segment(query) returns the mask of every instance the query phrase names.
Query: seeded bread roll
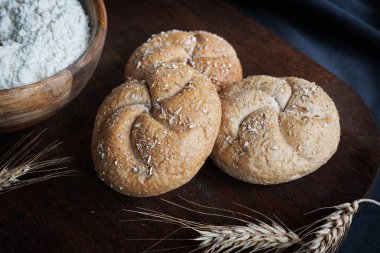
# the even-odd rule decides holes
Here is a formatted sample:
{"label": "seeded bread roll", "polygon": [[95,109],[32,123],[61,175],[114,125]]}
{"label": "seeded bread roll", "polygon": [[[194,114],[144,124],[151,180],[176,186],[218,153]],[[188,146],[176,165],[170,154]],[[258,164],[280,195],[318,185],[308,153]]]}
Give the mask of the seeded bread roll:
{"label": "seeded bread roll", "polygon": [[93,133],[92,150],[96,170],[101,179],[113,189],[126,195],[142,197],[158,195],[173,190],[189,181],[198,171],[211,152],[219,129],[221,116],[221,105],[216,89],[212,83],[196,70],[186,65],[175,63],[163,63],[157,66],[147,69],[142,81],[129,80],[113,90],[111,94],[105,99],[98,112]]}
{"label": "seeded bread roll", "polygon": [[248,182],[258,184],[277,184],[297,179],[314,171],[327,162],[336,151],[340,138],[340,129],[339,116],[334,103],[321,87],[303,79],[292,77],[278,78],[267,76],[253,76],[245,79],[224,90],[220,95],[223,113],[221,127],[212,154],[212,158],[219,167],[227,173],[236,178]]}
{"label": "seeded bread roll", "polygon": [[160,34],[154,35],[145,43],[136,49],[130,58],[126,66],[125,72],[127,77],[131,77],[139,80],[143,79],[144,73],[149,66],[162,62],[177,62],[187,64],[198,70],[209,78],[216,86],[218,90],[226,88],[233,83],[242,79],[242,70],[240,62],[233,47],[225,40],[217,35],[202,31],[185,32],[183,31],[173,30],[166,32],[161,32]]}

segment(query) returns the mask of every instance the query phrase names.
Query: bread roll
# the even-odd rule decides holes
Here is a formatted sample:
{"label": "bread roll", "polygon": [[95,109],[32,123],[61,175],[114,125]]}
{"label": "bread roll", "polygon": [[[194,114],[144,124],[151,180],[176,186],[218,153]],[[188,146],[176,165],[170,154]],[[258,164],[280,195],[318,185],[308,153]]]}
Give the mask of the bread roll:
{"label": "bread roll", "polygon": [[204,74],[215,84],[218,90],[226,88],[231,84],[242,79],[242,69],[239,60],[233,47],[225,40],[217,35],[202,31],[184,32],[185,31],[171,30],[173,31],[164,32],[154,35],[145,43],[134,51],[126,65],[125,73],[127,77],[131,77],[139,80],[143,79],[144,73],[149,66],[162,62],[176,62],[190,65]]}
{"label": "bread roll", "polygon": [[189,181],[198,171],[211,152],[219,129],[221,116],[221,104],[215,87],[205,76],[189,66],[178,63],[163,63],[147,69],[144,75],[139,76],[144,80],[129,80],[113,90],[109,96],[105,99],[98,112],[93,133],[92,150],[96,171],[101,179],[113,189],[126,195],[142,197],[158,195],[173,190]]}
{"label": "bread roll", "polygon": [[268,76],[251,76],[237,83],[223,91],[220,95],[222,103],[222,121],[220,130],[213,150],[212,157],[216,164],[227,173],[236,178],[248,182],[258,184],[277,184],[297,179],[316,170],[328,161],[337,149],[340,138],[340,129],[339,116],[334,103],[328,95],[318,86],[306,80],[294,77],[277,78]]}

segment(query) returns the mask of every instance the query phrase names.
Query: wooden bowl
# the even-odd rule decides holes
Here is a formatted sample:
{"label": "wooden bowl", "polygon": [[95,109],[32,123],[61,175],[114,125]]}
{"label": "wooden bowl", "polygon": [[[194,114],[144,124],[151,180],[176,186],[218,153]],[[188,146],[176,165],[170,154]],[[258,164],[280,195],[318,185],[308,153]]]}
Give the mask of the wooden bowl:
{"label": "wooden bowl", "polygon": [[103,0],[81,0],[82,5],[89,17],[91,29],[91,34],[90,45],[83,55],[74,63],[62,71],[48,78],[26,86],[8,89],[0,90],[0,133],[16,131],[36,124],[46,119],[54,114],[75,98],[82,90],[92,76],[97,65],[102,52],[105,40],[107,28],[107,16]]}

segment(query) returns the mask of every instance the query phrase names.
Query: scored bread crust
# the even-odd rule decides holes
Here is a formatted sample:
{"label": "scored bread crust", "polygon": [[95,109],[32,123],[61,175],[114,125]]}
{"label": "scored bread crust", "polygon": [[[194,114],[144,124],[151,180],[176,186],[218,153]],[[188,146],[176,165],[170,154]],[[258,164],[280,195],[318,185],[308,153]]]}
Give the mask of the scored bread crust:
{"label": "scored bread crust", "polygon": [[219,36],[205,31],[193,31],[189,32],[172,30],[154,35],[146,42],[134,51],[125,67],[125,73],[127,77],[131,77],[139,80],[143,79],[144,73],[150,65],[162,62],[177,62],[190,65],[199,71],[212,81],[216,86],[218,91],[227,87],[233,83],[242,79],[242,67],[234,49],[228,42]]}
{"label": "scored bread crust", "polygon": [[306,80],[294,77],[277,78],[268,76],[251,76],[237,83],[223,91],[220,95],[222,106],[222,120],[220,130],[211,157],[218,166],[227,173],[236,178],[247,182],[259,184],[278,184],[299,178],[314,171],[327,162],[336,151],[340,138],[340,127],[338,111],[332,99],[318,86]]}
{"label": "scored bread crust", "polygon": [[196,70],[184,64],[170,63],[162,63],[148,69],[141,80],[129,80],[113,90],[100,107],[96,118],[92,142],[92,152],[96,171],[101,179],[113,189],[126,195],[142,197],[159,195],[174,189],[188,182],[198,171],[211,152],[219,129],[221,117],[221,106],[217,91],[212,83]]}

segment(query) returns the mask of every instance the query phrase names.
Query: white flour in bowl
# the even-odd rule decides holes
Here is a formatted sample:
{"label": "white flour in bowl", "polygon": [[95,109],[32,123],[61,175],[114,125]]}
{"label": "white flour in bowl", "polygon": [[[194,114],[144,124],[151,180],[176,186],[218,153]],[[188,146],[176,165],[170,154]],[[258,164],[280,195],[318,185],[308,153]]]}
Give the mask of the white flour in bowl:
{"label": "white flour in bowl", "polygon": [[0,89],[7,89],[30,84],[51,76],[64,69],[76,61],[82,55],[89,45],[90,33],[88,18],[78,0],[0,0]]}

